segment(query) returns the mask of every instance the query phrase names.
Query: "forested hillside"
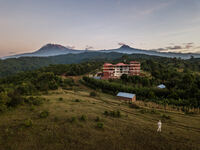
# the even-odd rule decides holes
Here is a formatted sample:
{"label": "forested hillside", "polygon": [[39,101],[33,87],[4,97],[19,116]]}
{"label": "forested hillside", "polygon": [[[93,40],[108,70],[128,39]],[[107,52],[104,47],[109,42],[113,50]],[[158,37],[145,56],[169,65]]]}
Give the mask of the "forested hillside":
{"label": "forested hillside", "polygon": [[200,69],[200,63],[199,59],[195,59],[193,58],[188,60],[184,60],[175,58],[168,58],[156,56],[152,56],[141,54],[133,54],[129,55],[125,54],[110,52],[112,53],[88,52],[84,52],[86,53],[78,54],[70,54],[57,56],[47,57],[23,57],[15,59],[15,58],[3,60],[0,60],[0,77],[5,77],[9,75],[12,75],[16,73],[33,70],[52,64],[77,64],[82,62],[91,61],[95,61],[110,62],[115,63],[123,61],[123,62],[127,62],[133,60],[137,60],[141,62],[142,62],[142,68],[145,70],[149,71],[148,64],[150,64],[155,63],[155,67],[153,67],[154,71],[157,71],[162,68],[163,65],[167,66],[169,69],[174,67],[186,70],[199,71]]}
{"label": "forested hillside", "polygon": [[42,68],[38,70],[26,72],[19,73],[15,75],[3,78],[0,79],[0,112],[3,112],[10,108],[14,107],[30,100],[25,96],[30,95],[37,95],[41,93],[42,92],[48,92],[48,90],[55,90],[61,87],[65,88],[68,85],[72,85],[74,84],[73,79],[63,79],[59,76],[57,75],[61,75],[63,74],[67,76],[76,75],[82,75],[90,72],[98,68],[101,64],[101,63],[90,62],[90,63],[77,64],[65,65],[52,65],[48,67]]}
{"label": "forested hillside", "polygon": [[[83,75],[87,76],[94,73],[99,70],[105,61],[89,61],[78,64],[55,64],[40,68],[33,71],[22,72],[14,75],[5,77],[0,79],[0,149],[21,150],[31,149],[36,150],[45,149],[49,150],[62,149],[92,149],[103,150],[108,148],[111,150],[121,149],[150,150],[176,149],[186,150],[190,149],[199,150],[199,116],[198,112],[199,102],[199,85],[198,62],[194,60],[187,61],[155,57],[150,58],[145,56],[146,58],[134,55],[128,56],[126,55],[116,60],[105,60],[112,63],[116,63],[122,61],[137,60],[141,62],[143,71],[141,76],[135,76],[129,77],[124,75],[118,80],[114,80],[106,81],[85,77],[81,80]],[[118,91],[132,92],[136,93],[138,102],[131,104],[119,100],[115,95]],[[162,120],[163,125],[161,134],[156,132],[158,120]],[[162,82],[167,85],[167,89],[156,89],[157,84]],[[191,92],[195,91],[196,94],[188,93],[188,89]],[[190,64],[194,67],[185,67]],[[188,83],[186,87],[185,81]]]}
{"label": "forested hillside", "polygon": [[96,61],[100,61],[104,60],[105,61],[109,60],[113,60],[121,57],[123,55],[119,53],[110,53],[104,54],[106,53],[92,52],[86,53],[88,52],[85,53],[79,54],[70,54],[57,56],[47,57],[25,57],[8,59],[4,60],[0,60],[0,77],[6,77],[6,76],[21,72],[28,71],[36,69],[53,64],[77,64],[83,62],[95,60]]}

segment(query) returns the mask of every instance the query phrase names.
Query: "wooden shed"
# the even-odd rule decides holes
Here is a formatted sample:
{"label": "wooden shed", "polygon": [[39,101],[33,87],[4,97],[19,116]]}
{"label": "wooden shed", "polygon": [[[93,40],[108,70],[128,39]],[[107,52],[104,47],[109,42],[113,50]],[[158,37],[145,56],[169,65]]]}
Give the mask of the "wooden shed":
{"label": "wooden shed", "polygon": [[136,94],[128,93],[123,92],[120,92],[117,94],[117,98],[118,96],[120,100],[122,100],[132,103],[130,102],[135,102],[136,100]]}

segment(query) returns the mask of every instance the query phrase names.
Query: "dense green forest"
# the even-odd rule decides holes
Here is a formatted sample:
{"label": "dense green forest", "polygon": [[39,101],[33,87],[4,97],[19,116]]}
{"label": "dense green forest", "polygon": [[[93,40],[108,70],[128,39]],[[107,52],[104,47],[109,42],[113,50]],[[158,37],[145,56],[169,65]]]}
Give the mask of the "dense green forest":
{"label": "dense green forest", "polygon": [[29,71],[41,68],[42,67],[47,66],[51,64],[76,64],[89,61],[94,61],[92,60],[99,61],[103,61],[101,60],[107,61],[109,60],[110,61],[121,57],[124,54],[116,53],[106,53],[108,54],[97,52],[85,52],[87,53],[77,54],[70,54],[57,56],[47,57],[29,57],[13,58],[4,60],[0,60],[0,77],[4,77],[18,73],[26,71]]}
{"label": "dense green forest", "polygon": [[92,71],[99,67],[101,63],[90,62],[86,62],[81,64],[52,65],[33,71],[19,73],[13,76],[10,76],[3,78],[0,79],[0,112],[6,111],[8,109],[16,106],[25,102],[31,103],[29,102],[32,101],[37,101],[37,99],[32,98],[34,97],[27,98],[27,96],[37,95],[41,93],[42,92],[48,92],[48,90],[55,90],[61,87],[65,88],[67,86],[72,86],[74,83],[73,79],[71,78],[64,79],[57,75],[63,75],[63,74],[67,76],[76,75],[82,75]]}

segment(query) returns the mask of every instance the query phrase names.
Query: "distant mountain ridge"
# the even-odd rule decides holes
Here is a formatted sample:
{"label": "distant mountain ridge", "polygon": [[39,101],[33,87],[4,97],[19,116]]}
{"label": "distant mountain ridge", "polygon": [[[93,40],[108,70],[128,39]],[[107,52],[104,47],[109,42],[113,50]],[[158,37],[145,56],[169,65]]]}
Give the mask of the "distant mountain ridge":
{"label": "distant mountain ridge", "polygon": [[99,52],[108,53],[113,52],[125,54],[143,54],[156,56],[167,57],[174,57],[179,58],[179,57],[183,59],[188,59],[192,56],[195,58],[200,58],[200,54],[194,53],[181,53],[163,52],[159,52],[155,50],[145,50],[133,48],[127,45],[123,45],[119,48],[117,49],[99,50],[77,50],[68,48],[58,44],[52,44],[50,43],[45,45],[38,50],[34,52],[15,55],[3,57],[2,59],[14,58],[25,57],[45,57],[61,55],[72,54],[78,54],[88,52]]}
{"label": "distant mountain ridge", "polygon": [[48,43],[50,44],[47,44],[42,47],[38,50],[34,52],[30,53],[19,54],[10,56],[3,57],[2,59],[12,58],[27,57],[47,57],[52,56],[63,55],[71,53],[72,54],[76,54],[84,52],[85,51],[80,50],[76,50],[70,49],[58,44],[54,44]]}

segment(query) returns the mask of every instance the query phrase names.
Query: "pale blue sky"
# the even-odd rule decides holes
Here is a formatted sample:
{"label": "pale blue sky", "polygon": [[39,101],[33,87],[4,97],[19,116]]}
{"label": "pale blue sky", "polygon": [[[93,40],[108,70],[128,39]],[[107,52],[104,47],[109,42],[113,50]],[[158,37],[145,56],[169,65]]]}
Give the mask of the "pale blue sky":
{"label": "pale blue sky", "polygon": [[94,49],[108,49],[120,47],[118,43],[124,43],[136,48],[149,49],[159,49],[163,51],[190,52],[200,52],[200,0],[0,0],[0,56],[11,55],[11,54],[29,52],[35,51],[45,44],[50,43],[56,43],[65,46],[73,46],[77,49],[84,49],[91,46]]}

